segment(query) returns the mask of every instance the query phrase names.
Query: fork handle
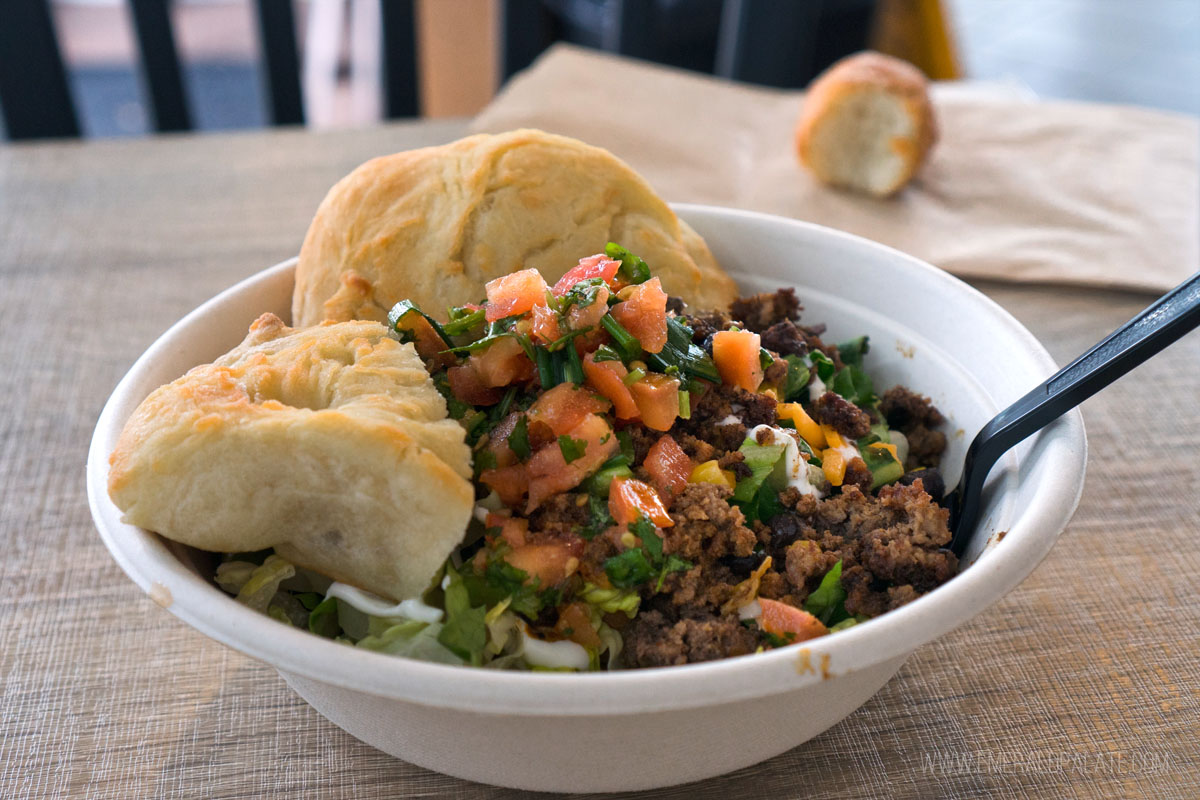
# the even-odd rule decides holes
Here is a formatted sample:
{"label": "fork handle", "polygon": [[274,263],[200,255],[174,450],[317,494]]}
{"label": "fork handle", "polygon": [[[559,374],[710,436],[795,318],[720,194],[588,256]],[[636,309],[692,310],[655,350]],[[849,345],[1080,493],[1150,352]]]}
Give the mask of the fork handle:
{"label": "fork handle", "polygon": [[1199,271],[1186,280],[1030,392],[1001,412],[981,429],[968,449],[955,501],[951,506],[952,550],[960,556],[977,520],[983,485],[990,470],[1005,452],[1200,325],[1200,275]]}

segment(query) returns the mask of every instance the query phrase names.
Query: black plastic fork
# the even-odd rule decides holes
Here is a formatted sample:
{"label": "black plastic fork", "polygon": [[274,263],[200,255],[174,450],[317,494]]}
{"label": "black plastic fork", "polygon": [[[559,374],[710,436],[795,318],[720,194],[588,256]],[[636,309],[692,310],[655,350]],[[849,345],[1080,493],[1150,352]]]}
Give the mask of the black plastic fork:
{"label": "black plastic fork", "polygon": [[995,463],[1008,450],[1156,354],[1200,324],[1200,273],[1196,273],[1026,395],[1001,412],[981,429],[967,450],[959,483],[942,501],[949,508],[952,537],[949,547],[960,558],[978,522],[984,482]]}

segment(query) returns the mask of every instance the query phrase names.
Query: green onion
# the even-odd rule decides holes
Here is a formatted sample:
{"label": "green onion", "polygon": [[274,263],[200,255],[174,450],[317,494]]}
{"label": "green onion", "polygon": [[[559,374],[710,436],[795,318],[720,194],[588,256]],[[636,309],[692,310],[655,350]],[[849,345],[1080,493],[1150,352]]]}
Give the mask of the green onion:
{"label": "green onion", "polygon": [[721,382],[720,376],[708,354],[692,342],[693,330],[674,317],[667,317],[667,342],[659,353],[647,354],[646,360],[659,371],[666,373],[672,367],[689,376],[717,383]]}
{"label": "green onion", "polygon": [[679,401],[679,417],[683,419],[691,419],[691,414],[690,391],[681,389],[678,393]]}
{"label": "green onion", "polygon": [[610,313],[604,315],[601,319],[601,324],[613,339],[614,348],[621,356],[623,360],[631,360],[638,357],[642,349],[639,340],[621,325]]}
{"label": "green onion", "polygon": [[442,329],[445,334],[450,336],[461,335],[466,333],[485,321],[486,313],[485,309],[470,310],[462,307],[449,309],[450,321],[443,325]]}
{"label": "green onion", "polygon": [[538,371],[539,380],[542,388],[547,389],[553,388],[557,383],[555,379],[552,354],[543,348],[539,347],[535,349],[535,360]]}
{"label": "green onion", "polygon": [[569,381],[576,385],[581,385],[584,381],[584,376],[581,359],[575,346],[570,344],[563,351],[565,355],[563,366],[564,381]]}
{"label": "green onion", "polygon": [[646,370],[641,368],[636,368],[628,372],[628,373],[622,380],[626,386],[630,386],[646,376]]}
{"label": "green onion", "polygon": [[649,268],[645,261],[614,242],[608,242],[605,248],[605,253],[608,258],[621,261],[621,265],[618,271],[631,283],[638,284],[643,283],[651,277]]}
{"label": "green onion", "polygon": [[409,300],[404,300],[395,304],[389,312],[388,317],[388,326],[398,334],[402,334],[402,330],[398,327],[403,319],[410,313],[417,313],[427,321],[448,347],[452,347],[453,343],[439,322],[422,311],[418,305]]}
{"label": "green onion", "polygon": [[629,460],[621,453],[609,459],[594,475],[588,479],[586,486],[590,494],[600,497],[607,497],[612,480],[619,477],[627,478],[632,476],[632,472],[629,466]]}

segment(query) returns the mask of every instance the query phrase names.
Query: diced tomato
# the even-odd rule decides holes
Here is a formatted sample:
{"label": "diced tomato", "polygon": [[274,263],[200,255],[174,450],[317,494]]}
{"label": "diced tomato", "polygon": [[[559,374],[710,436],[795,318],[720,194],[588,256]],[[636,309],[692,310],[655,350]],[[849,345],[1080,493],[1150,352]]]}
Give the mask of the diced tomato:
{"label": "diced tomato", "polygon": [[659,495],[653,487],[639,480],[630,478],[614,478],[610,486],[609,495],[609,510],[615,521],[622,527],[634,522],[641,516],[646,516],[656,527],[671,527],[674,523],[667,511]]}
{"label": "diced tomato", "polygon": [[653,483],[660,493],[676,495],[683,491],[687,484],[694,466],[692,461],[682,449],[673,437],[665,435],[652,445],[643,463],[650,475]]}
{"label": "diced tomato", "polygon": [[591,303],[585,306],[573,305],[567,313],[567,325],[572,330],[580,330],[598,325],[601,319],[608,311],[609,290],[605,287],[599,287]]}
{"label": "diced tomato", "polygon": [[521,463],[504,467],[483,470],[479,477],[480,481],[496,492],[504,504],[510,507],[515,507],[520,504],[529,486],[529,479],[528,464]]}
{"label": "diced tomato", "polygon": [[628,387],[638,408],[643,424],[653,430],[666,431],[671,428],[679,412],[679,383],[678,379],[656,373],[651,373]]}
{"label": "diced tomato", "polygon": [[583,359],[583,367],[588,385],[595,391],[607,398],[613,405],[614,411],[618,419],[630,420],[638,418],[638,408],[630,391],[623,381],[628,372],[625,366],[620,361],[611,361],[595,362],[593,354],[589,353]]}
{"label": "diced tomato", "polygon": [[484,383],[473,364],[469,363],[452,367],[447,370],[447,378],[453,395],[460,400],[473,406],[488,406],[499,402],[503,395],[498,389],[491,387]]}
{"label": "diced tomato", "polygon": [[545,422],[556,436],[566,433],[577,426],[587,415],[606,412],[610,406],[609,401],[603,397],[568,382],[554,387],[542,394],[529,409],[530,422]]}
{"label": "diced tomato", "polygon": [[825,635],[829,632],[827,627],[812,614],[783,602],[759,597],[757,601],[762,609],[759,625],[767,632],[794,642],[804,641]]}
{"label": "diced tomato", "polygon": [[453,354],[445,352],[448,346],[427,319],[416,311],[411,311],[398,320],[397,327],[400,331],[406,331],[412,338],[415,348],[422,359],[431,364],[433,368],[452,365],[456,360]]}
{"label": "diced tomato", "polygon": [[485,286],[487,300],[485,317],[489,322],[529,311],[535,306],[546,302],[547,285],[537,269],[526,269],[506,275],[488,282]]}
{"label": "diced tomato", "polygon": [[537,305],[532,308],[532,335],[542,343],[547,344],[558,340],[563,334],[558,321],[558,314],[547,305]]}
{"label": "diced tomato", "polygon": [[534,578],[538,579],[538,587],[548,588],[560,583],[578,568],[579,560],[572,552],[571,546],[564,542],[547,542],[536,544],[527,544],[507,552],[503,557],[506,562],[528,574],[527,583],[532,584]]}
{"label": "diced tomato", "polygon": [[468,357],[468,363],[474,368],[484,386],[495,387],[505,387],[512,383],[532,378],[536,369],[519,342],[514,337],[504,337],[494,341],[484,349],[473,353]]}
{"label": "diced tomato", "polygon": [[618,449],[618,441],[607,422],[595,414],[587,414],[579,424],[565,433],[574,440],[582,440],[585,444],[583,454],[567,463],[560,444],[557,439],[534,452],[528,464],[530,478],[527,513],[533,511],[547,498],[575,487],[607,460]]}
{"label": "diced tomato", "polygon": [[489,512],[486,517],[485,524],[487,528],[500,528],[499,536],[513,548],[525,547],[529,524],[527,519],[494,512]]}
{"label": "diced tomato", "polygon": [[582,602],[575,602],[563,607],[560,611],[558,620],[555,626],[555,630],[558,634],[587,648],[600,649],[603,645],[597,631],[592,627],[588,605]]}
{"label": "diced tomato", "polygon": [[756,391],[763,380],[763,371],[760,360],[761,344],[760,334],[745,330],[737,331],[718,331],[713,338],[713,360],[724,383],[734,385],[751,392]]}
{"label": "diced tomato", "polygon": [[510,466],[519,460],[517,454],[513,452],[508,443],[508,438],[524,414],[520,412],[512,412],[498,423],[489,435],[487,448],[495,456],[497,466],[501,467]]}
{"label": "diced tomato", "polygon": [[610,288],[621,262],[609,259],[602,253],[580,259],[578,264],[563,275],[555,284],[552,290],[553,294],[560,297],[566,294],[577,283],[583,280],[596,277],[602,278]]}
{"label": "diced tomato", "polygon": [[655,277],[635,287],[627,300],[612,306],[611,311],[614,318],[633,335],[638,338],[644,350],[651,353],[659,353],[667,342],[666,304],[668,299],[666,293],[662,290],[660,280]]}

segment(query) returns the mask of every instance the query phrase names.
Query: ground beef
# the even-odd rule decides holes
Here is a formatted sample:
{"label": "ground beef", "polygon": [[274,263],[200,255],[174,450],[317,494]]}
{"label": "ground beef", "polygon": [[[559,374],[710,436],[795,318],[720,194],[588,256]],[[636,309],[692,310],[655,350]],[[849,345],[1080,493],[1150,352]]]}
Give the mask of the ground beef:
{"label": "ground beef", "polygon": [[908,472],[897,481],[901,485],[911,485],[919,481],[924,489],[935,502],[941,502],[945,495],[945,483],[941,472],[935,468],[928,468],[924,469],[918,469]]}
{"label": "ground beef", "polygon": [[731,320],[727,312],[709,311],[687,316],[687,321],[693,331],[693,342],[704,347],[711,354],[711,338],[717,331],[724,330]]}
{"label": "ground beef", "polygon": [[766,385],[773,386],[782,386],[787,377],[789,368],[786,361],[781,358],[775,360],[768,366],[764,372],[763,381]]}
{"label": "ground beef", "polygon": [[677,555],[695,563],[709,564],[724,556],[749,556],[753,551],[757,540],[754,532],[745,526],[745,520],[741,511],[727,502],[731,492],[727,487],[704,483],[687,485],[673,504],[671,515],[676,524],[664,530],[664,553]]}
{"label": "ground beef", "polygon": [[[760,424],[773,424],[777,418],[776,401],[768,395],[753,393],[732,385],[720,384],[708,388],[694,400],[690,418],[676,420],[671,432],[678,441],[687,434],[711,444],[719,456],[728,451],[738,449],[746,437],[747,428]],[[740,422],[724,424],[730,416],[737,418]]]}
{"label": "ground beef", "polygon": [[819,544],[810,540],[799,540],[794,542],[787,548],[785,564],[787,578],[794,594],[802,600],[819,584],[821,579],[838,560],[838,554],[822,550]]}
{"label": "ground beef", "polygon": [[856,457],[847,464],[843,480],[843,486],[855,486],[865,495],[870,494],[874,480],[873,475],[862,458]]}
{"label": "ground beef", "polygon": [[731,316],[750,330],[761,333],[780,322],[798,320],[802,308],[794,290],[789,287],[775,292],[768,292],[740,298],[734,301],[731,307]]}
{"label": "ground beef", "polygon": [[895,386],[885,392],[880,401],[879,407],[891,427],[904,431],[908,428],[918,425],[934,428],[944,423],[944,417],[932,403],[929,398],[917,394],[902,386]]}
{"label": "ground beef", "polygon": [[905,463],[906,469],[911,470],[921,467],[937,467],[946,446],[945,433],[935,429],[945,422],[945,418],[927,397],[917,394],[902,386],[896,386],[886,391],[880,401],[879,407],[890,427],[900,430],[907,437],[909,444],[909,453]]}
{"label": "ground beef", "polygon": [[758,645],[757,633],[740,624],[736,616],[722,617],[711,615],[679,618],[673,622],[658,610],[643,610],[633,621],[624,632],[625,650],[623,655],[626,665],[633,667],[657,667],[707,661],[754,652]]}
{"label": "ground beef", "polygon": [[790,320],[784,320],[771,326],[761,334],[761,346],[781,356],[791,355],[800,356],[806,355],[809,349],[806,337],[800,329]]}
{"label": "ground beef", "polygon": [[864,411],[834,392],[827,391],[817,399],[813,405],[813,417],[817,422],[828,425],[843,436],[856,441],[870,433],[871,417]]}
{"label": "ground beef", "polygon": [[717,455],[716,449],[708,442],[689,433],[681,432],[676,432],[675,439],[682,449],[694,463],[700,463],[711,460]]}
{"label": "ground beef", "polygon": [[530,530],[540,532],[572,533],[587,524],[589,517],[586,494],[575,492],[554,495],[543,502],[529,517]]}
{"label": "ground beef", "polygon": [[905,432],[909,445],[909,452],[905,464],[905,469],[914,470],[924,467],[937,467],[940,463],[940,458],[946,447],[946,438],[943,432],[920,425]]}

